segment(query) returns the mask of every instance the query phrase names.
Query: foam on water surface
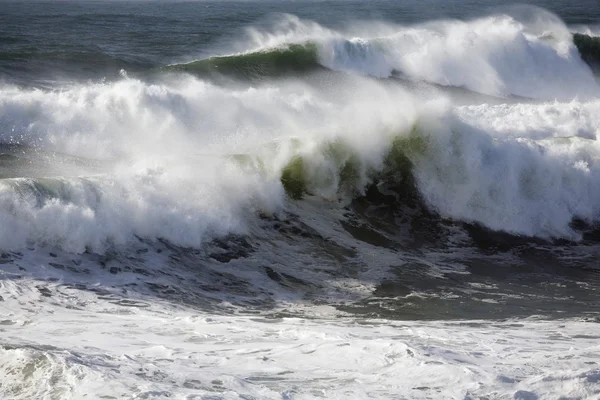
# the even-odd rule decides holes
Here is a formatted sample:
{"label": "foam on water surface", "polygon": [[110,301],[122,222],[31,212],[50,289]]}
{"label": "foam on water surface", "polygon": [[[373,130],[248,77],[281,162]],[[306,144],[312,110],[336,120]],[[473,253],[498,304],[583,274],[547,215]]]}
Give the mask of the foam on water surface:
{"label": "foam on water surface", "polygon": [[335,317],[323,309],[318,320],[311,319],[213,315],[142,298],[125,305],[116,305],[85,290],[48,285],[53,297],[46,297],[35,287],[41,282],[25,279],[2,281],[2,337],[0,373],[3,382],[0,391],[5,398],[79,399],[91,393],[100,398],[232,398],[291,399],[364,397],[385,398],[544,398],[550,396],[591,399],[600,391],[595,355],[597,348],[596,323],[573,320],[543,321],[534,320],[438,322],[396,322]]}

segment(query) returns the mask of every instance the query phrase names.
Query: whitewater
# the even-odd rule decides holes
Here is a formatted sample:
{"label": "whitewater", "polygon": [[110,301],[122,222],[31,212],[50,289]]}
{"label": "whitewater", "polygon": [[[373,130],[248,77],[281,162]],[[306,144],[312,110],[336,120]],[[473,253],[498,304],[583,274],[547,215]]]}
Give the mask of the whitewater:
{"label": "whitewater", "polygon": [[[581,18],[568,23],[552,12],[527,5],[462,17],[409,22],[392,19],[395,5],[386,3],[391,18],[353,18],[342,26],[305,16],[302,4],[277,14],[265,4],[176,3],[168,12],[158,3],[39,4],[41,11],[25,11],[16,3],[0,3],[9,17],[0,29],[0,399],[316,399],[596,399],[600,390],[598,359],[600,220],[600,106],[598,25]],[[177,34],[195,39],[197,17],[213,35],[176,54]],[[268,18],[248,17],[264,9]],[[56,27],[56,35],[43,33],[48,26]]]}

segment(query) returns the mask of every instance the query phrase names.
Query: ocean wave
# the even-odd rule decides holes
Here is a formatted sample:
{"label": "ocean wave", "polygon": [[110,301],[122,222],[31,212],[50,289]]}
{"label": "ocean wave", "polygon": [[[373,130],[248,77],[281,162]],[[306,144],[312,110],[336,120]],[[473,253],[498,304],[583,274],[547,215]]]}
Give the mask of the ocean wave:
{"label": "ocean wave", "polygon": [[[195,247],[218,236],[248,232],[260,216],[286,211],[288,204],[308,195],[340,203],[365,195],[370,186],[410,182],[427,208],[444,218],[476,224],[517,235],[577,239],[581,237],[571,226],[573,220],[598,221],[600,199],[597,139],[599,102],[520,104],[492,106],[453,107],[443,101],[417,99],[398,86],[383,85],[369,79],[348,76],[346,81],[326,90],[295,82],[241,88],[218,86],[189,77],[168,83],[150,84],[127,78],[112,84],[85,85],[60,91],[46,91],[3,88],[1,113],[2,141],[18,143],[40,157],[53,151],[92,161],[82,167],[61,157],[32,167],[0,181],[0,219],[6,228],[0,241],[7,248],[20,247],[31,241],[53,245],[77,252],[88,250],[99,252],[137,237],[166,239],[177,245]],[[8,162],[16,172],[20,163],[6,152]]]}
{"label": "ocean wave", "polygon": [[201,76],[208,76],[221,74],[238,78],[253,79],[283,76],[315,70],[320,68],[316,45],[310,44],[292,44],[279,48],[263,51],[252,52],[243,54],[213,57],[188,63],[170,65],[162,69],[168,71],[182,71]]}
{"label": "ocean wave", "polygon": [[543,27],[522,22],[508,15],[497,15],[470,21],[438,21],[424,25],[404,27],[375,25],[363,28],[360,35],[330,30],[313,23],[303,21],[293,16],[283,16],[272,32],[251,31],[248,49],[240,53],[169,66],[167,70],[182,70],[204,76],[219,73],[247,78],[289,75],[325,67],[335,71],[342,71],[380,78],[385,78],[400,74],[411,79],[422,80],[442,85],[463,87],[480,93],[497,96],[513,95],[542,99],[571,99],[575,97],[590,97],[598,94],[598,87],[588,66],[582,59],[591,64],[596,62],[597,57],[593,38],[588,39],[580,34],[571,35],[566,26],[554,19]]}

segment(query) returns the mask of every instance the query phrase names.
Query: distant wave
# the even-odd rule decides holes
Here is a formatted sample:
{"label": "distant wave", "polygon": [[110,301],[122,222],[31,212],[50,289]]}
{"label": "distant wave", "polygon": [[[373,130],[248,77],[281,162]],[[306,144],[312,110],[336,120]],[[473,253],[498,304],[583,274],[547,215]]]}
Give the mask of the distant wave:
{"label": "distant wave", "polygon": [[513,95],[542,99],[568,99],[577,96],[588,97],[598,95],[598,88],[588,67],[581,59],[594,66],[598,58],[598,40],[582,34],[570,35],[565,25],[549,26],[550,32],[532,32],[529,27],[506,15],[498,15],[468,22],[452,21],[441,21],[424,26],[375,28],[372,36],[353,37],[302,21],[292,16],[286,17],[292,21],[275,33],[261,33],[251,46],[256,49],[240,53],[169,66],[164,69],[184,71],[203,76],[219,74],[252,79],[291,75],[324,68],[380,78],[385,78],[398,74],[409,78],[443,85],[462,87],[480,93],[497,96]]}

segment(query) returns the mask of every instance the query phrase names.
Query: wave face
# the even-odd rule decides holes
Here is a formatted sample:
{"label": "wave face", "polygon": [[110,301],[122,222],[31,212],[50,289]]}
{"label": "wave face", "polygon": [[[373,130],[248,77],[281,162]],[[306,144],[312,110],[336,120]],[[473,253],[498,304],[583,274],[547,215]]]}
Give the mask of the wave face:
{"label": "wave face", "polygon": [[270,50],[253,52],[244,54],[215,57],[183,64],[177,64],[166,67],[162,70],[171,71],[181,71],[202,76],[210,76],[221,75],[232,76],[239,79],[254,79],[284,76],[289,76],[293,74],[302,73],[318,69],[320,65],[316,46],[311,44],[292,44],[284,47]]}
{"label": "wave face", "polygon": [[585,34],[579,33],[575,33],[573,37],[574,42],[578,49],[581,55],[582,59],[586,61],[594,70],[598,71],[600,68],[600,36],[596,36]]}
{"label": "wave face", "polygon": [[537,18],[524,22],[508,15],[499,15],[468,21],[439,21],[416,26],[393,26],[381,24],[360,29],[355,33],[337,32],[287,14],[269,32],[253,30],[248,33],[250,50],[240,54],[219,57],[168,67],[203,75],[213,74],[219,72],[240,77],[275,76],[313,70],[319,67],[380,78],[386,78],[397,75],[447,86],[463,87],[476,92],[503,97],[511,95],[540,99],[568,99],[578,96],[588,97],[598,95],[597,86],[586,62],[594,65],[597,61],[596,39],[577,33],[573,37],[566,26],[554,17],[540,12]]}

